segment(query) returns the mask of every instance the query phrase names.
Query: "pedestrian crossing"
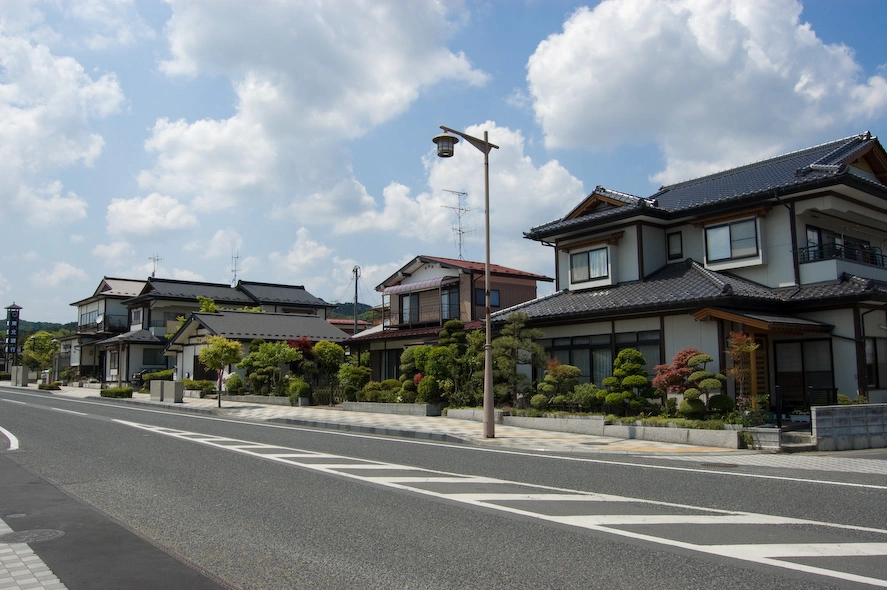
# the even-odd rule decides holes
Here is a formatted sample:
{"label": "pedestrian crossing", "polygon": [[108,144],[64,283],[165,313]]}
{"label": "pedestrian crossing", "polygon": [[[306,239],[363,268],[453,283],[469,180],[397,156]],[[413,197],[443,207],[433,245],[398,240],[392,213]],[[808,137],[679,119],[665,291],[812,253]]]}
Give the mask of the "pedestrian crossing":
{"label": "pedestrian crossing", "polygon": [[430,470],[416,467],[296,449],[118,420],[121,424],[188,442],[218,448],[304,469],[505,513],[656,544],[836,579],[887,588],[887,530],[883,529],[737,511],[732,511],[559,488],[493,478]]}

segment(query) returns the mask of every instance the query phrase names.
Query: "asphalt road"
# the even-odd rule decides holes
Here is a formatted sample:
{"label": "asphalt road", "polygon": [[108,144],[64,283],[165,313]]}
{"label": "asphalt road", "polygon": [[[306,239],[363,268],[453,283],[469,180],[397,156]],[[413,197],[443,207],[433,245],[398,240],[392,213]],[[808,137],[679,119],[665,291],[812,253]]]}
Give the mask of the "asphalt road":
{"label": "asphalt road", "polygon": [[[583,458],[513,452],[222,420],[210,417],[0,390],[0,426],[17,436],[21,449],[3,455],[166,550],[232,587],[247,588],[715,588],[853,588],[887,586],[887,477],[873,473],[834,473],[712,463],[700,464],[622,455]],[[0,517],[16,509],[0,495]]]}

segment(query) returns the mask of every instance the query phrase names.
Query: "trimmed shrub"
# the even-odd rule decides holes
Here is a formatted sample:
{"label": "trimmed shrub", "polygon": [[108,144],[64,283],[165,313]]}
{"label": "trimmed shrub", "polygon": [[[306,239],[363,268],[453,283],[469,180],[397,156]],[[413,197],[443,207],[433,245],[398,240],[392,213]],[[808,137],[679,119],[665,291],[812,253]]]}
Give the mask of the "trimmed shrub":
{"label": "trimmed shrub", "polygon": [[193,390],[199,390],[203,395],[215,392],[216,384],[211,380],[203,380],[183,379],[184,389]]}
{"label": "trimmed shrub", "polygon": [[395,392],[400,390],[402,385],[401,381],[397,379],[387,379],[382,381],[380,385],[381,389],[387,391]]}
{"label": "trimmed shrub", "polygon": [[699,419],[705,414],[705,405],[703,401],[697,398],[692,398],[690,399],[684,399],[680,404],[678,408],[678,414],[683,417],[690,419]]}
{"label": "trimmed shrub", "polygon": [[563,395],[557,395],[552,398],[551,402],[550,402],[552,406],[560,407],[564,407],[568,402],[568,398]]}
{"label": "trimmed shrub", "polygon": [[0,381],[7,380],[11,380],[11,374],[7,372],[3,371],[0,371]]}
{"label": "trimmed shrub", "polygon": [[224,381],[225,388],[228,392],[235,393],[239,393],[243,391],[244,387],[244,382],[242,378],[239,374],[233,373]]}
{"label": "trimmed shrub", "polygon": [[133,388],[126,386],[121,387],[113,387],[102,389],[100,391],[100,397],[119,398],[132,398]]}
{"label": "trimmed shrub", "polygon": [[143,381],[147,382],[153,380],[164,380],[171,381],[173,377],[174,370],[172,369],[165,370],[147,373],[143,374]]}
{"label": "trimmed shrub", "polygon": [[377,397],[376,401],[382,403],[396,403],[398,400],[398,393],[384,389],[377,392]]}
{"label": "trimmed shrub", "polygon": [[[412,381],[405,381],[401,390],[399,394],[403,403],[415,403],[418,396],[417,388]],[[411,387],[407,387],[408,384]]]}
{"label": "trimmed shrub", "polygon": [[358,390],[355,386],[351,385],[346,385],[343,390],[344,397],[346,401],[357,401],[357,396]]}
{"label": "trimmed shrub", "polygon": [[49,384],[39,383],[38,386],[38,390],[61,390],[61,382],[54,382]]}
{"label": "trimmed shrub", "polygon": [[382,389],[382,386],[380,382],[373,381],[369,381],[364,387],[365,392],[366,391],[378,391]]}
{"label": "trimmed shrub", "polygon": [[840,405],[850,405],[853,403],[851,399],[846,394],[842,394],[840,393],[838,394],[837,395],[837,403]]}
{"label": "trimmed shrub", "polygon": [[531,397],[530,402],[531,407],[539,410],[544,409],[548,406],[549,402],[548,397],[544,394],[536,394]]}
{"label": "trimmed shrub", "polygon": [[441,394],[439,385],[437,379],[430,376],[424,376],[418,385],[418,392],[417,399],[418,403],[427,403],[431,404],[436,403],[440,403],[441,399]]}
{"label": "trimmed shrub", "polygon": [[709,401],[709,409],[713,412],[719,414],[726,414],[730,412],[735,408],[735,404],[732,398],[724,394],[718,394],[711,397]]}
{"label": "trimmed shrub", "polygon": [[312,393],[311,385],[301,378],[296,378],[291,381],[289,385],[288,390],[291,399],[295,396],[297,401],[299,397],[306,398],[310,398]]}

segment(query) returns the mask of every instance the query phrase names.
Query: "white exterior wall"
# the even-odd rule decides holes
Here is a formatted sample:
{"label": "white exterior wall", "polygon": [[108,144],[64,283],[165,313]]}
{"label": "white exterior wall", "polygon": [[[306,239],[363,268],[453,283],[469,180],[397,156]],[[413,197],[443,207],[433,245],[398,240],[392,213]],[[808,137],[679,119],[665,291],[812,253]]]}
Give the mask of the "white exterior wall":
{"label": "white exterior wall", "polygon": [[429,263],[424,265],[419,269],[411,274],[411,276],[404,278],[399,284],[404,285],[426,280],[447,277],[458,276],[459,272],[458,270],[444,268],[437,264]]}
{"label": "white exterior wall", "polygon": [[622,282],[634,281],[639,279],[638,255],[638,234],[636,226],[631,226],[624,229],[624,234],[616,246],[611,247],[611,275],[613,278],[612,284],[616,284]]}
{"label": "white exterior wall", "polygon": [[687,348],[695,348],[715,358],[718,354],[718,335],[716,322],[702,322],[695,320],[691,314],[665,316],[663,321],[664,325],[664,331],[662,343],[664,348],[665,363],[671,363],[676,353]]}

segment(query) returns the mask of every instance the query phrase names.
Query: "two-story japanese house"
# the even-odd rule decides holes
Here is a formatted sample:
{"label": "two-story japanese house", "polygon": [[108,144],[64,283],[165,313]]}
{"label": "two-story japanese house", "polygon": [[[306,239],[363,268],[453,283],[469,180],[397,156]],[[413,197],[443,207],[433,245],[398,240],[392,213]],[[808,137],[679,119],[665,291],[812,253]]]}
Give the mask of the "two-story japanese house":
{"label": "two-story japanese house", "polygon": [[582,369],[584,379],[599,384],[612,373],[612,361],[620,349],[633,346],[644,354],[649,372],[684,348],[694,347],[712,355],[722,371],[727,366],[726,341],[731,331],[746,332],[760,345],[752,361],[752,393],[780,393],[786,409],[834,400],[836,393],[868,396],[870,401],[887,401],[887,261],[882,251],[887,240],[887,154],[878,139],[867,132],[666,187],[645,198],[598,187],[564,217],[529,229],[524,236],[554,249],[557,292],[494,314],[494,324],[517,310],[530,314],[530,325],[544,330],[543,344],[552,356]]}

